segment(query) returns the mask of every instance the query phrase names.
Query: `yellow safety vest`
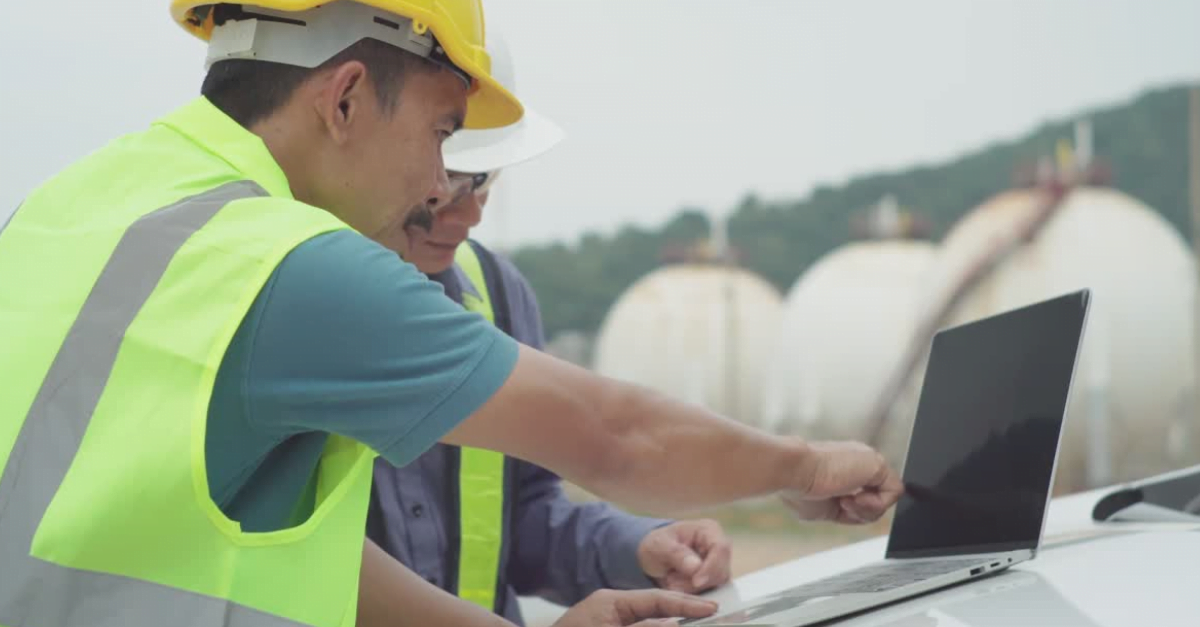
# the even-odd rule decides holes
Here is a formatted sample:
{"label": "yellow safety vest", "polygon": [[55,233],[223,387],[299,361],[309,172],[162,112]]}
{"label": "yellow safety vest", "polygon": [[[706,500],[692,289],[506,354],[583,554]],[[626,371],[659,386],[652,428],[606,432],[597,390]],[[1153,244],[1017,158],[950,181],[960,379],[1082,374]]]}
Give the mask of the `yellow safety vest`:
{"label": "yellow safety vest", "polygon": [[331,435],[318,466],[315,512],[300,526],[268,533],[247,533],[223,515],[208,493],[204,442],[209,401],[218,367],[235,331],[275,267],[295,246],[318,234],[348,227],[328,213],[292,200],[285,177],[260,141],[200,98],[139,133],[121,138],[58,175],[31,195],[0,234],[0,377],[0,621],[4,627],[296,627],[347,627],[355,624],[359,576],[374,453],[357,442]]}
{"label": "yellow safety vest", "polygon": [[[503,526],[504,500],[504,455],[490,450],[460,447],[459,487],[460,551],[457,592],[459,597],[477,604],[494,612]],[[470,311],[478,312],[494,324],[495,314],[480,261],[469,242],[463,242],[456,251],[456,262],[474,287],[478,297],[463,289],[463,306]]]}

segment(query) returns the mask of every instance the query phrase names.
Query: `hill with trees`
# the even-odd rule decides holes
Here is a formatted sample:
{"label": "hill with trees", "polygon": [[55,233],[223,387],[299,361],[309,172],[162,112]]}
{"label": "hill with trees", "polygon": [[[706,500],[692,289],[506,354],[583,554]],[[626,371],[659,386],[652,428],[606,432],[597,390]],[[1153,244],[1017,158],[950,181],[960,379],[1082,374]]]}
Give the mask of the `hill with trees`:
{"label": "hill with trees", "polygon": [[[819,186],[803,199],[767,202],[750,193],[730,215],[729,242],[740,254],[740,263],[765,277],[784,293],[810,264],[831,250],[853,239],[850,217],[888,195],[928,220],[934,238],[940,238],[957,219],[992,195],[1012,186],[1015,169],[1054,152],[1057,142],[1072,139],[1074,121],[1085,117],[1092,123],[1094,153],[1111,167],[1113,186],[1149,204],[1189,239],[1187,122],[1188,86],[1180,85],[1150,90],[1128,102],[1091,110],[1044,124],[1017,140],[996,143],[946,162],[860,176],[836,186]],[[626,226],[610,236],[586,234],[573,244],[530,245],[511,252],[514,262],[524,272],[537,292],[549,338],[567,329],[595,334],[610,306],[625,288],[663,263],[664,251],[688,245],[708,235],[708,221],[703,211],[687,207],[658,228]]]}

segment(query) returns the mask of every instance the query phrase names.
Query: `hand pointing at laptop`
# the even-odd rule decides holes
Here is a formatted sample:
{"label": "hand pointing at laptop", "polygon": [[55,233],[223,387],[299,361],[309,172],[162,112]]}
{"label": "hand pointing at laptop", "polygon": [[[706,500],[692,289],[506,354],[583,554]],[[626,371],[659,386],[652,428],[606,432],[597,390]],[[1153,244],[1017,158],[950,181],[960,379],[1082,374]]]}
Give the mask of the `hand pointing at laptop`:
{"label": "hand pointing at laptop", "polygon": [[810,453],[801,467],[801,487],[780,493],[782,498],[800,518],[808,520],[824,520],[847,524],[864,524],[877,520],[896,502],[904,491],[903,484],[879,452],[860,442],[811,442],[807,444]]}

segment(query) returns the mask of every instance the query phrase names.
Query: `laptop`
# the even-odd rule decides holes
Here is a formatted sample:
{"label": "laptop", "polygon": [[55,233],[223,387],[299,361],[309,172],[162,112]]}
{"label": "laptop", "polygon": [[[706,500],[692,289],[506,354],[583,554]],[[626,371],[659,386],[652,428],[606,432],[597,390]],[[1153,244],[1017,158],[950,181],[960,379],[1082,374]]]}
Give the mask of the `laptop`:
{"label": "laptop", "polygon": [[700,627],[800,627],[863,611],[995,573],[1035,557],[1041,542],[1054,479],[1067,405],[1091,299],[1090,290],[1080,290],[939,331],[933,338],[902,476],[906,491],[896,505],[884,560],[721,610],[715,617],[680,623]]}

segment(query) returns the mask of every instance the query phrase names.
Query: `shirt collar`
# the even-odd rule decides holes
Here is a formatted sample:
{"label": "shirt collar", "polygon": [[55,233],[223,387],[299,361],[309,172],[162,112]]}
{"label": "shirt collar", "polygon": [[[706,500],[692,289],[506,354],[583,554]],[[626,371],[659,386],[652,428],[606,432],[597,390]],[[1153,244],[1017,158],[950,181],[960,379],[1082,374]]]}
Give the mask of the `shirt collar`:
{"label": "shirt collar", "polygon": [[249,179],[259,184],[271,195],[277,197],[293,198],[287,178],[261,138],[243,127],[216,107],[202,95],[160,119],[155,123],[175,130],[202,148],[225,161]]}
{"label": "shirt collar", "polygon": [[453,273],[459,285],[460,296],[458,300],[461,302],[462,299],[461,294],[468,294],[479,300],[482,300],[482,295],[478,288],[459,265],[455,262],[450,269]]}
{"label": "shirt collar", "polygon": [[478,291],[456,262],[448,269],[439,273],[428,275],[430,279],[442,285],[446,296],[461,305],[465,294],[471,295],[477,299],[483,299]]}

